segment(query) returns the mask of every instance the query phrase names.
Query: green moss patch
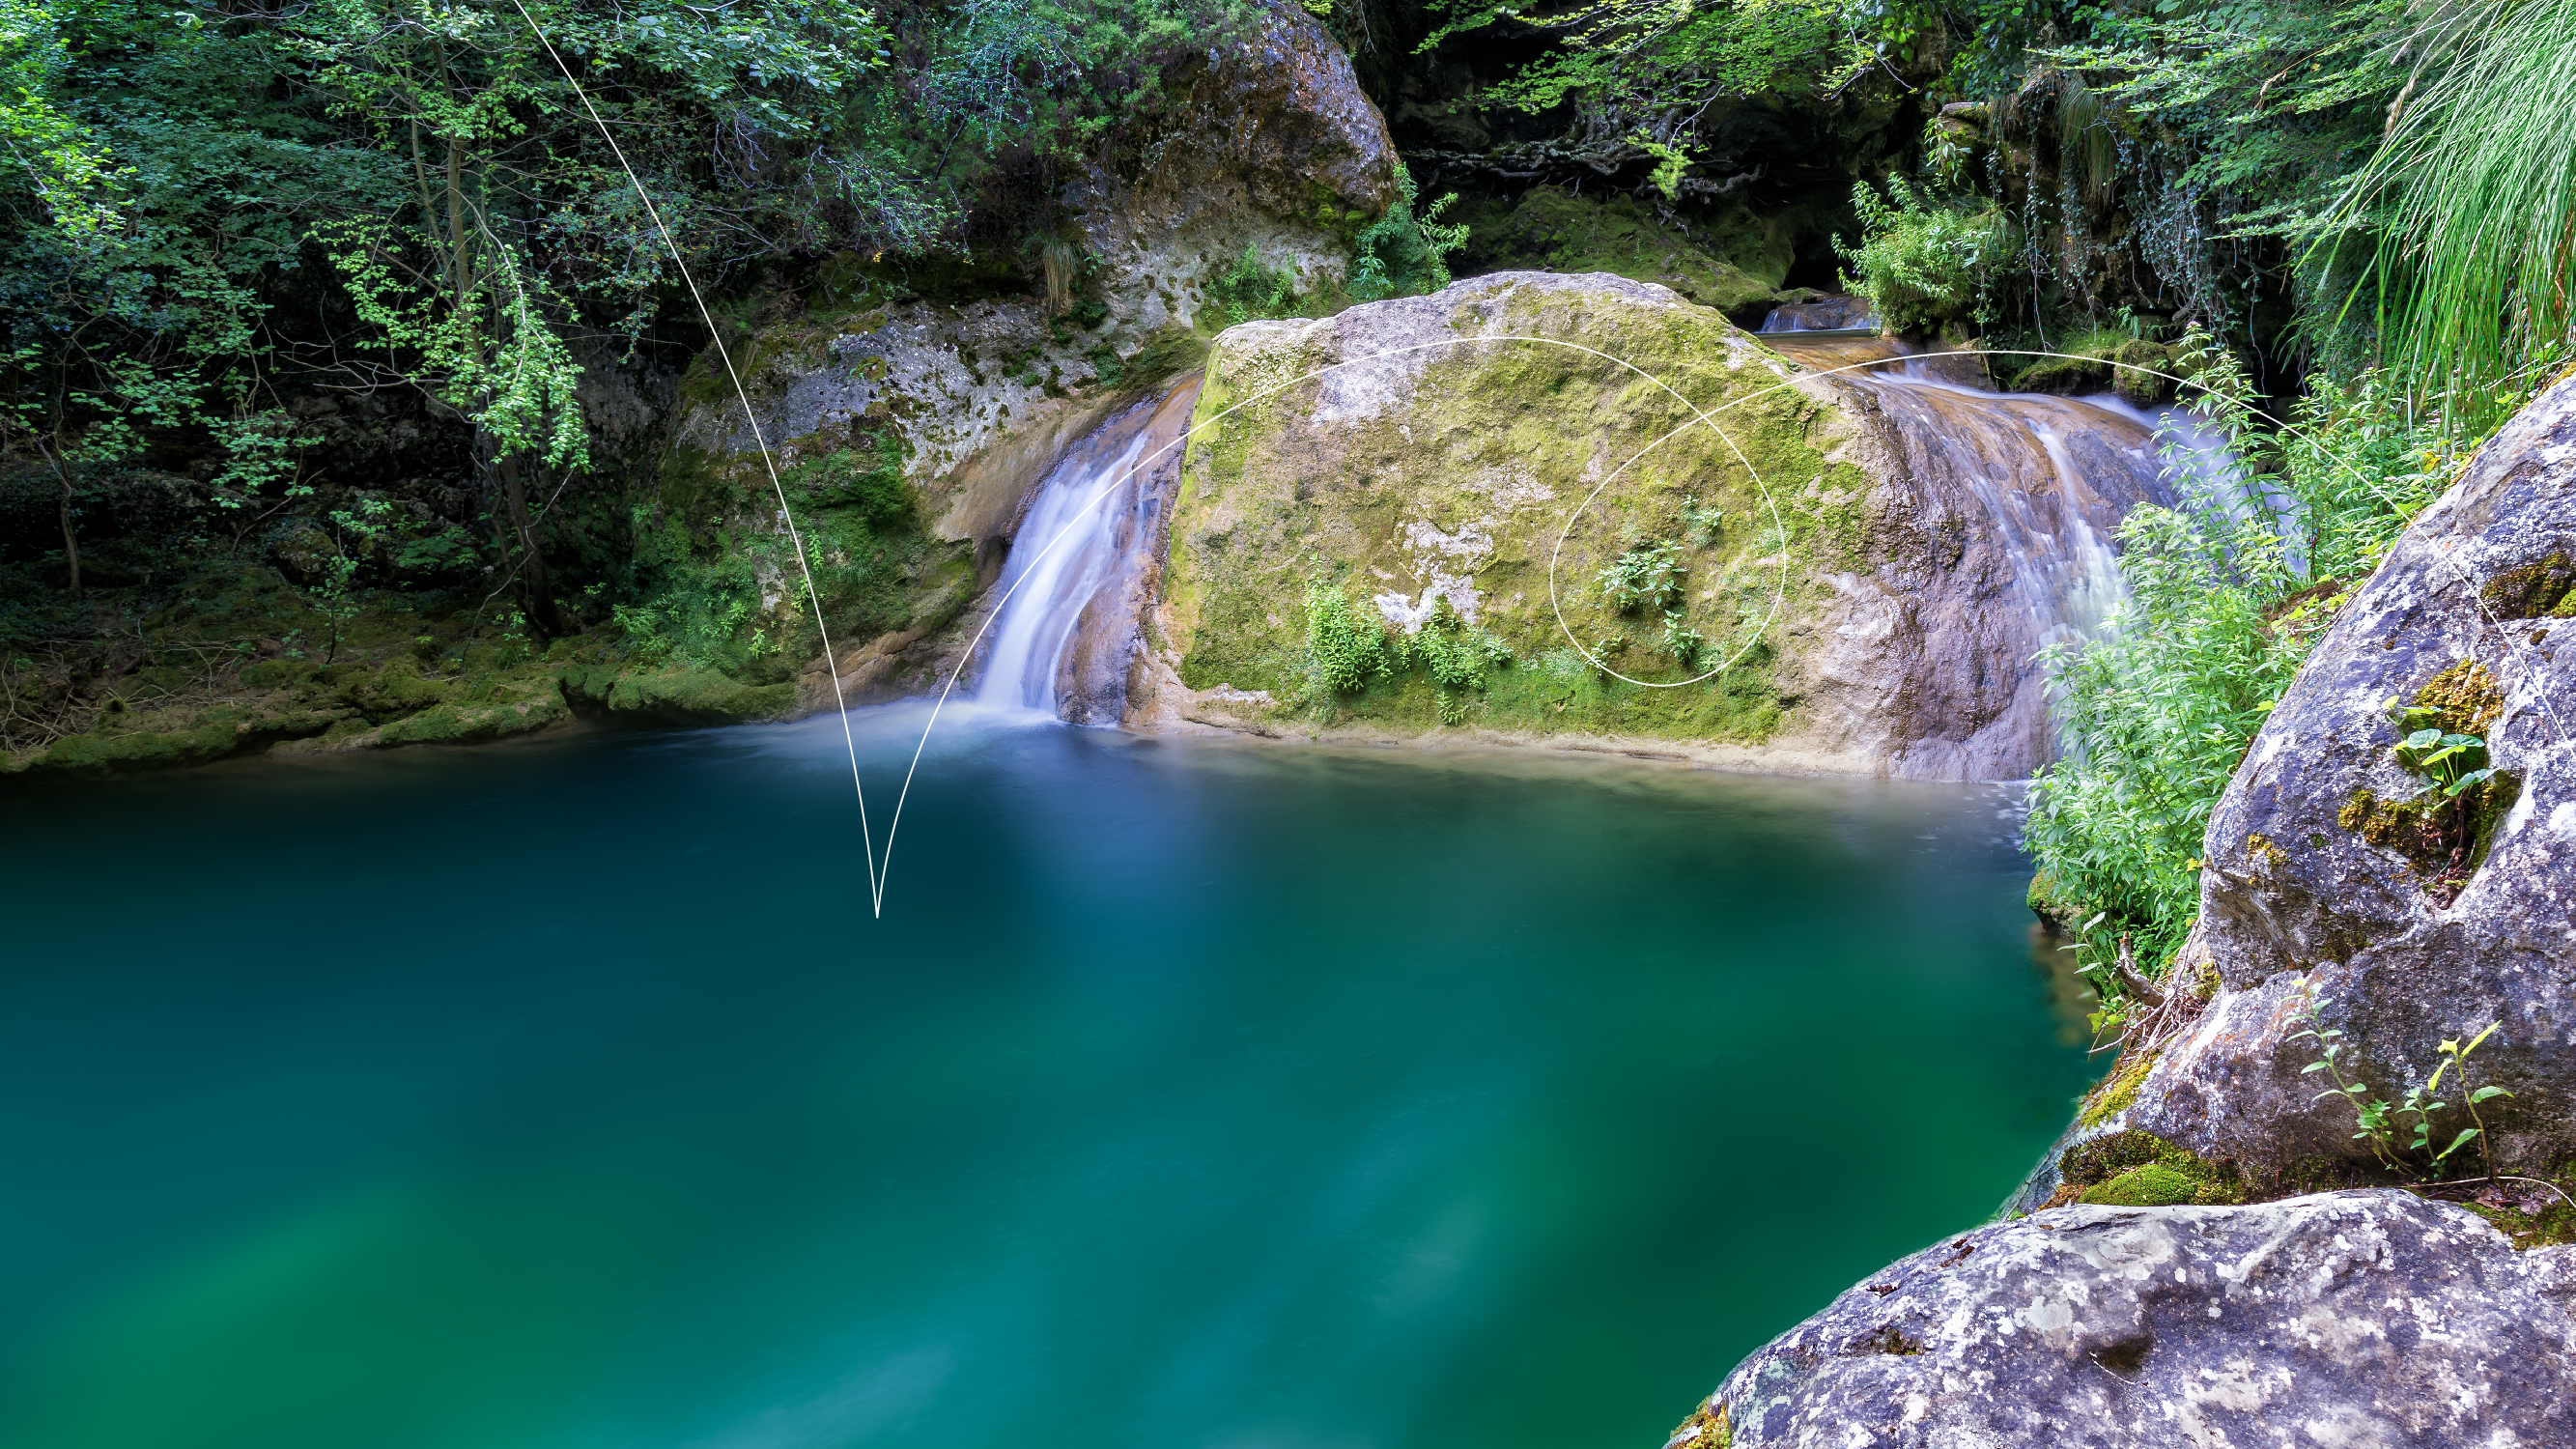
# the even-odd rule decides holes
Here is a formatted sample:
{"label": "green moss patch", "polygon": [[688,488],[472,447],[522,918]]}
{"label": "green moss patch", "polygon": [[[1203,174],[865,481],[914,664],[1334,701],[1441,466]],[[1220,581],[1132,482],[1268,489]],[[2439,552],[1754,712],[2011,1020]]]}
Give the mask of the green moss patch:
{"label": "green moss patch", "polygon": [[2540,560],[2498,573],[2485,582],[2480,589],[2481,602],[2499,619],[2529,619],[2545,617],[2576,617],[2576,565],[2564,552],[2555,552]]}
{"label": "green moss patch", "polygon": [[2087,1095],[2076,1119],[2077,1128],[2088,1129],[2100,1125],[2133,1104],[2140,1087],[2154,1064],[2157,1053],[2125,1054],[2114,1071]]}
{"label": "green moss patch", "polygon": [[1459,272],[1530,269],[1572,273],[1603,272],[1666,286],[1699,304],[1734,314],[1767,306],[1785,278],[1790,253],[1766,234],[1733,236],[1742,250],[1730,252],[1695,240],[1657,219],[1644,204],[1627,194],[1601,200],[1543,186],[1529,190],[1508,212],[1494,205],[1466,213],[1471,232]]}
{"label": "green moss patch", "polygon": [[2164,375],[2178,374],[2181,348],[2147,341],[2116,330],[2098,329],[2061,340],[2054,350],[2066,355],[2035,359],[2013,375],[2008,385],[2014,391],[2069,393],[2097,391],[2107,385],[2131,401],[2145,405],[2171,396],[2174,386]]}
{"label": "green moss patch", "polygon": [[2153,1134],[2132,1130],[2078,1144],[2063,1155],[2060,1162],[2061,1185],[2050,1201],[2051,1206],[2072,1202],[2118,1206],[2206,1205],[2239,1203],[2247,1200],[2241,1181],[2231,1167],[2214,1164]]}

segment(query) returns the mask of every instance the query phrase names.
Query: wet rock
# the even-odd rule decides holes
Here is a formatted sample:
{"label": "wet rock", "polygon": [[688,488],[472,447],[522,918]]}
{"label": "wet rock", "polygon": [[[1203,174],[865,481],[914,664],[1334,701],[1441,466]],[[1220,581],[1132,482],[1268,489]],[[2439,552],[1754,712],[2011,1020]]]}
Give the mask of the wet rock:
{"label": "wet rock", "polygon": [[[2181,970],[2214,970],[2219,988],[2190,1030],[2159,1052],[2130,1105],[2100,1129],[2141,1128],[2279,1189],[2322,1163],[2366,1161],[2350,1106],[2317,1099],[2316,1043],[2298,1038],[2301,1000],[2312,990],[2352,1050],[2347,1074],[2393,1102],[2443,1064],[2439,1044],[2502,1023],[2472,1057],[2472,1081],[2514,1093],[2483,1106],[2500,1170],[2549,1171],[2576,1154],[2576,654],[2576,625],[2552,616],[2567,590],[2550,584],[2550,559],[2576,556],[2576,384],[2560,383],[2509,423],[2345,606],[2260,733],[2215,811],[2207,836],[2201,926],[2182,954]],[[2389,699],[2438,706],[2486,738],[2497,777],[2471,793],[2428,841],[2418,778],[2397,759]],[[2468,1126],[2453,1073],[2434,1123],[2437,1146]],[[2451,1164],[2453,1176],[2485,1171],[2474,1148]]]}
{"label": "wet rock", "polygon": [[[1013,518],[1054,459],[1111,416],[1197,362],[1219,319],[1204,316],[1210,283],[1247,253],[1309,294],[1339,285],[1358,230],[1400,201],[1394,147],[1340,47],[1311,15],[1287,6],[1258,12],[1249,37],[1184,60],[1163,78],[1169,101],[1123,172],[1094,167],[1071,183],[1061,199],[1075,212],[1079,239],[1056,243],[1064,295],[1036,283],[966,298],[895,294],[864,280],[817,286],[800,311],[734,347],[766,437],[786,465],[853,446],[895,453],[932,537],[949,547],[922,567],[926,581],[964,551],[976,590],[998,577]],[[673,431],[678,472],[715,481],[727,508],[755,528],[777,527],[753,433],[729,385],[707,360],[684,387]],[[898,624],[948,625],[960,617],[963,593],[923,585],[920,606]],[[914,660],[901,674],[916,691],[945,673]],[[710,496],[699,480],[677,488],[666,468],[665,500]],[[820,658],[804,671],[828,686]],[[806,690],[808,705],[830,692]]]}
{"label": "wet rock", "polygon": [[1842,1449],[1859,1445],[1992,1449],[2092,1446],[2534,1446],[2576,1443],[2576,1247],[2516,1253],[2504,1237],[2467,1210],[2392,1190],[2356,1190],[2247,1207],[2063,1208],[1959,1235],[1877,1273],[1741,1363],[1677,1438],[1714,1443],[1722,1421],[1738,1449]]}
{"label": "wet rock", "polygon": [[[1604,274],[1505,272],[1310,322],[1251,323],[1218,339],[1173,520],[1152,689],[1136,691],[1139,724],[1243,726],[1249,693],[1281,702],[1258,717],[1294,730],[1417,735],[1448,722],[1509,741],[1658,738],[1707,763],[1954,779],[2021,777],[2050,755],[2044,679],[2030,658],[2092,581],[2118,584],[2107,545],[2083,555],[2154,482],[2155,464],[2137,424],[2068,400],[1971,398],[1953,389],[1900,397],[1802,372],[1760,340],[1663,287]],[[1331,704],[1357,718],[1334,724],[1307,669],[1306,588],[1319,575],[1392,626],[1415,632],[1441,603],[1513,654],[1472,701],[1342,696]],[[1663,608],[1617,607],[1600,578],[1629,548],[1659,540],[1678,549],[1682,591]],[[1900,405],[1974,435],[1947,453],[1911,445]],[[1668,614],[1704,640],[1693,670],[1679,668]],[[2044,408],[2057,445],[2045,448],[2014,408]],[[1644,684],[1615,683],[1594,661]]]}

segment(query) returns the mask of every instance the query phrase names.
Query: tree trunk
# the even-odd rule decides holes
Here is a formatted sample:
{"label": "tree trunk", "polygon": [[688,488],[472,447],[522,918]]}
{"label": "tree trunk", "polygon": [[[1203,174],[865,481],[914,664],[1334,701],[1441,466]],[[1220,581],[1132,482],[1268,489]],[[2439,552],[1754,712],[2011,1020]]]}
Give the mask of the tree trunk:
{"label": "tree trunk", "polygon": [[80,558],[73,525],[71,485],[67,476],[58,472],[60,491],[58,505],[58,516],[64,543],[68,574],[68,591],[75,598],[83,593]]}
{"label": "tree trunk", "polygon": [[543,555],[537,543],[526,505],[517,456],[505,455],[499,463],[507,509],[521,552],[520,574],[529,622],[542,638],[564,632],[554,604]]}

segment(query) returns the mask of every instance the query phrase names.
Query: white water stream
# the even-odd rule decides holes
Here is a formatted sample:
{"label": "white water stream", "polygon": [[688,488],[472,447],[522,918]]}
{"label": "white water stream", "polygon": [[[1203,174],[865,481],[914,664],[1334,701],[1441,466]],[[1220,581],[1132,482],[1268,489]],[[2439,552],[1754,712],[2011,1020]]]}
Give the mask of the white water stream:
{"label": "white water stream", "polygon": [[1179,464],[1179,440],[1198,389],[1190,379],[1113,417],[1061,457],[1042,479],[1017,530],[1001,582],[1004,594],[973,699],[989,709],[1046,713],[1082,723],[1116,724],[1138,616],[1135,586],[1157,535]]}

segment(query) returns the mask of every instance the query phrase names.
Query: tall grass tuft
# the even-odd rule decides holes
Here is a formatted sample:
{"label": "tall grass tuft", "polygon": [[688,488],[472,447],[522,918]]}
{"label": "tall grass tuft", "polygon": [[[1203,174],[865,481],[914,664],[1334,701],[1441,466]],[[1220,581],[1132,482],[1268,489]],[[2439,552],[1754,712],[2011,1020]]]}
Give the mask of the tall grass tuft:
{"label": "tall grass tuft", "polygon": [[2346,190],[2337,220],[2377,232],[2376,252],[2345,316],[2376,327],[2384,367],[2416,380],[2416,401],[2447,414],[2455,429],[2484,430],[2537,374],[2565,358],[2576,318],[2576,125],[2570,125],[2569,98],[2576,95],[2576,0],[2468,0],[2436,7],[2412,31],[2396,57],[2414,64],[2413,78],[2392,106],[2386,140]]}

